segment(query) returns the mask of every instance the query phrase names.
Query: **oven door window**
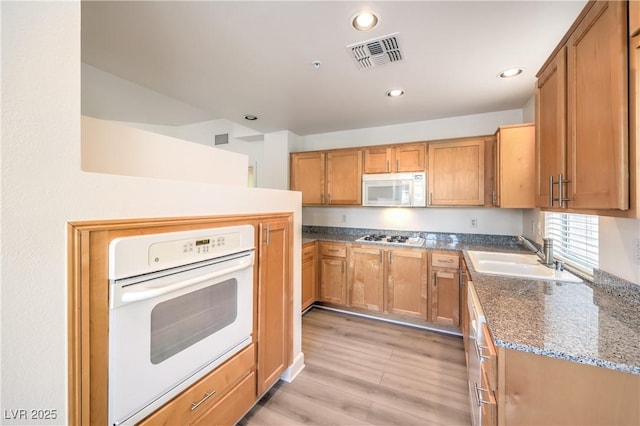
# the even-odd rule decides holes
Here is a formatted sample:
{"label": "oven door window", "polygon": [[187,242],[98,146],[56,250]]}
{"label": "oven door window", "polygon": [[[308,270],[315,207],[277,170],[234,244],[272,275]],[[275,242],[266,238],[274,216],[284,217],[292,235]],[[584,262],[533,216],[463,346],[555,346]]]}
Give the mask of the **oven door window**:
{"label": "oven door window", "polygon": [[151,310],[150,360],[152,364],[156,365],[233,323],[238,315],[237,308],[238,281],[234,278],[160,303]]}

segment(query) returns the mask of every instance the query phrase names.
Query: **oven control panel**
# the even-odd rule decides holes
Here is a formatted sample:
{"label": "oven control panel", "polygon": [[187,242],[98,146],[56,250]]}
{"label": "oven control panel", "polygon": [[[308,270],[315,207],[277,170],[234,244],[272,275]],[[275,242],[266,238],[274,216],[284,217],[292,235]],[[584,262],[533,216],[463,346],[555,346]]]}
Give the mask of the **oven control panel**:
{"label": "oven control panel", "polygon": [[109,245],[109,279],[118,280],[171,268],[184,266],[197,262],[209,260],[254,249],[255,245],[255,229],[253,225],[240,225],[234,226],[201,229],[163,233],[137,235],[114,238]]}
{"label": "oven control panel", "polygon": [[179,261],[186,263],[224,255],[231,251],[235,251],[241,246],[241,238],[239,233],[229,233],[225,234],[170,241],[164,241],[152,244],[149,248],[149,265],[153,265],[174,264]]}

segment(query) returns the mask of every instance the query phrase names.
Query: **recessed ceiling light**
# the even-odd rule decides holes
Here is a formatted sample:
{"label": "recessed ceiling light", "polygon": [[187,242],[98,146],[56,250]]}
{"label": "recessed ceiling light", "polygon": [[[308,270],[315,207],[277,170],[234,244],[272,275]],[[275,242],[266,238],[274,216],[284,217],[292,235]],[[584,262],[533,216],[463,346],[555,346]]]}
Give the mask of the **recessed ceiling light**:
{"label": "recessed ceiling light", "polygon": [[404,95],[404,90],[400,89],[392,89],[386,92],[386,96],[391,97],[398,97]]}
{"label": "recessed ceiling light", "polygon": [[244,114],[244,119],[251,121],[254,121],[258,119],[258,117],[253,115],[247,115],[249,114],[245,115]]}
{"label": "recessed ceiling light", "polygon": [[352,26],[357,30],[362,31],[366,31],[370,30],[376,26],[378,22],[378,18],[373,12],[367,11],[363,11],[358,13],[352,17],[351,22]]}
{"label": "recessed ceiling light", "polygon": [[514,67],[515,68],[510,68],[505,70],[498,75],[501,78],[509,78],[514,77],[521,74],[524,70],[522,68]]}

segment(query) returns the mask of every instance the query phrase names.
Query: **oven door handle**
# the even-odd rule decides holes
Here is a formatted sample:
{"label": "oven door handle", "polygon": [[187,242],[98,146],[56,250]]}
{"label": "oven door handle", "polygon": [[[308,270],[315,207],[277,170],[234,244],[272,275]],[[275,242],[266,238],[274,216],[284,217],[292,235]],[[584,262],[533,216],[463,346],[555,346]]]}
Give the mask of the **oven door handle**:
{"label": "oven door handle", "polygon": [[121,293],[121,304],[130,303],[151,299],[172,292],[212,279],[226,275],[244,269],[253,265],[253,256],[248,256],[233,266],[213,272],[165,286],[159,287],[153,287],[152,285],[138,284],[132,286],[131,290],[126,290]]}

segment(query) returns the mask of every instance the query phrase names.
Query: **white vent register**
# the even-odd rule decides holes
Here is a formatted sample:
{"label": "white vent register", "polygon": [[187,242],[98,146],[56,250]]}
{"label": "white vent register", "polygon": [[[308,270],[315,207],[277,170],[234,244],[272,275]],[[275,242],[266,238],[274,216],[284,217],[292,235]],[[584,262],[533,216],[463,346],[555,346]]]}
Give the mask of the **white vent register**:
{"label": "white vent register", "polygon": [[399,33],[395,33],[380,37],[359,43],[353,44],[346,46],[348,50],[360,69],[367,69],[394,62],[398,62],[404,60],[404,55],[400,49]]}

